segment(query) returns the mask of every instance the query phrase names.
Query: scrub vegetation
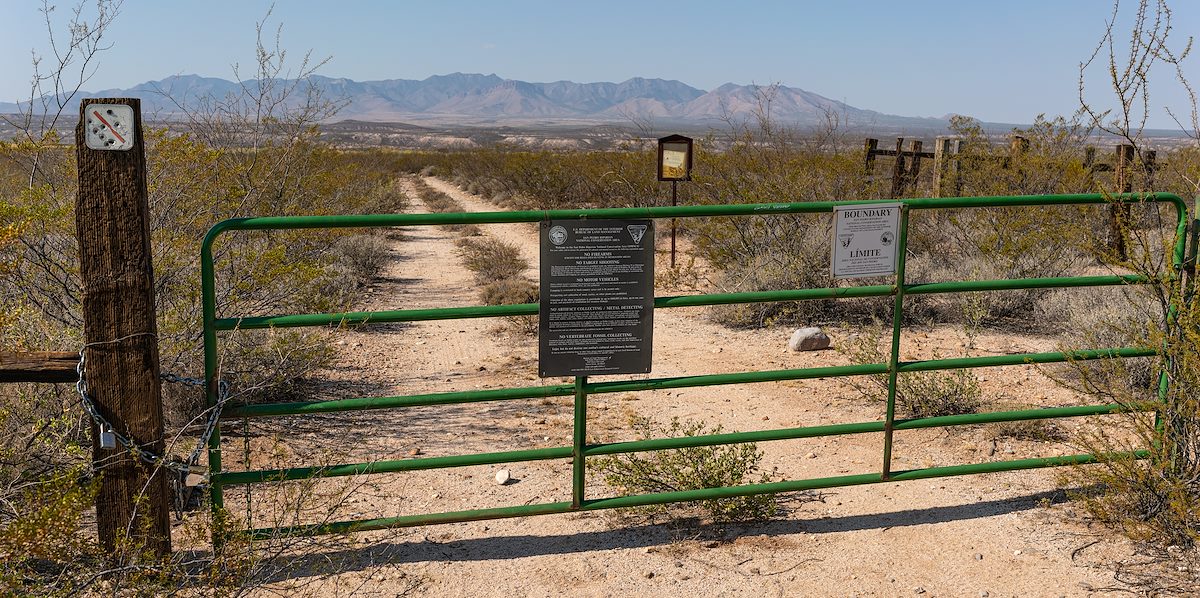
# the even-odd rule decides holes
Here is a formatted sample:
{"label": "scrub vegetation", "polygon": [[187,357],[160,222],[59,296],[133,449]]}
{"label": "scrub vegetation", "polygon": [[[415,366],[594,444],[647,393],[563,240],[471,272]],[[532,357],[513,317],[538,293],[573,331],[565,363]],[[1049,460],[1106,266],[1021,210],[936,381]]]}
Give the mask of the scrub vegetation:
{"label": "scrub vegetation", "polygon": [[[1098,489],[1080,497],[1091,516],[1157,548],[1192,547],[1200,540],[1200,305],[1190,271],[1179,285],[1169,260],[1175,215],[1159,204],[1130,202],[1120,209],[1111,205],[1025,209],[930,210],[913,213],[910,232],[907,283],[1121,273],[1139,273],[1167,284],[1111,292],[1041,289],[907,298],[905,323],[954,322],[968,331],[1068,332],[1068,348],[1131,346],[1163,347],[1161,359],[1073,363],[1054,371],[1060,383],[1101,401],[1139,407],[1158,401],[1161,376],[1171,381],[1159,416],[1124,416],[1121,433],[1100,424],[1073,441],[1096,453],[1148,449],[1147,460],[1113,459],[1075,473],[1077,485]],[[467,151],[411,152],[337,148],[323,141],[318,123],[335,116],[338,106],[303,83],[320,63],[305,59],[289,84],[282,50],[264,43],[260,26],[256,80],[275,82],[246,88],[243,96],[187,107],[187,127],[145,130],[162,370],[198,378],[202,369],[198,253],[205,231],[223,219],[244,216],[399,212],[412,204],[396,181],[400,173],[440,176],[507,209],[661,206],[665,188],[653,178],[654,151],[640,138],[617,151],[533,152],[501,146]],[[163,564],[131,540],[116,554],[103,554],[84,524],[100,473],[91,469],[89,421],[66,385],[5,384],[0,393],[0,594],[70,596],[102,582],[104,593],[150,595],[187,587],[235,595],[260,578],[264,554],[293,540],[280,538],[262,550],[233,542],[221,557],[178,556]],[[951,188],[936,189],[929,170],[904,192],[909,197],[1170,191],[1188,199],[1200,193],[1200,130],[1195,109],[1178,119],[1193,138],[1188,146],[1157,150],[1153,171],[1137,111],[1151,63],[1179,67],[1187,55],[1166,45],[1169,15],[1162,3],[1144,0],[1128,64],[1109,51],[1118,35],[1109,29],[1092,60],[1113,60],[1107,83],[1122,109],[1109,113],[1093,107],[1081,79],[1082,111],[1072,116],[1045,117],[998,140],[971,118],[954,117],[949,131],[962,140]],[[74,147],[57,132],[78,103],[62,69],[38,75],[31,96],[67,97],[10,121],[22,134],[0,144],[0,350],[77,350],[83,344],[74,206],[77,189]],[[889,180],[864,171],[860,139],[839,128],[835,114],[824,129],[802,130],[771,121],[769,91],[755,120],[728,122],[698,141],[692,182],[681,185],[681,203],[693,205],[887,199]],[[353,310],[364,287],[386,262],[387,245],[377,233],[331,231],[226,234],[216,248],[219,310],[240,315]],[[755,291],[891,283],[885,279],[834,281],[829,274],[830,219],[826,214],[680,220],[680,232],[708,274],[700,285],[715,291]],[[753,444],[596,459],[591,466],[615,489],[636,493],[771,481]],[[335,347],[330,332],[267,330],[231,334],[220,367],[238,401],[299,391],[296,382],[330,359]],[[891,315],[891,300],[853,299],[735,305],[711,309],[712,319],[733,328],[855,324],[869,328]],[[458,254],[476,276],[482,304],[536,303],[539,294],[517,249],[468,225],[449,225],[459,235]],[[902,375],[897,399],[906,416],[923,417],[988,410],[973,373],[954,371]],[[182,431],[175,452],[186,452],[205,412],[197,390],[166,385],[168,428]],[[72,28],[73,64],[97,58],[119,3],[100,2],[101,14]],[[777,497],[767,495],[690,505],[715,521],[758,519],[777,513]],[[1120,181],[1087,149],[1101,132],[1133,147],[1132,166]],[[631,424],[643,438],[716,433],[702,423],[642,419]],[[994,428],[995,436],[1058,440],[1062,429],[1013,424]],[[417,181],[417,193],[432,212],[463,211],[453,199]],[[878,339],[865,335],[845,351],[858,362],[884,362]],[[197,537],[239,527],[235,516],[189,523]],[[288,496],[298,504],[312,497],[308,488],[297,484]],[[536,332],[536,318],[513,318],[517,330]],[[867,379],[859,390],[878,399],[879,380]]]}

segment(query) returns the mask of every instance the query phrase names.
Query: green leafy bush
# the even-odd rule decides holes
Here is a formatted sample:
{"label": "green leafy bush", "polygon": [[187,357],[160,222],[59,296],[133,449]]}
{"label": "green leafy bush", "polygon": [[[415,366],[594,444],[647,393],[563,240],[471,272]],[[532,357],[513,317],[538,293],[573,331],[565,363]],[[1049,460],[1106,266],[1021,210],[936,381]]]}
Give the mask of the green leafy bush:
{"label": "green leafy bush", "polygon": [[[618,455],[589,461],[589,467],[602,475],[606,484],[623,494],[638,494],[681,491],[771,482],[774,472],[760,472],[763,454],[753,442],[729,445],[693,447],[649,452]],[[745,521],[767,519],[779,513],[779,503],[774,493],[738,497],[705,500],[673,505],[655,505],[642,508],[647,512],[679,515],[681,510],[697,509],[714,522]],[[722,433],[721,425],[709,428],[701,421],[682,422],[675,417],[665,426],[648,417],[631,416],[631,426],[642,440],[663,437],[692,437]]]}

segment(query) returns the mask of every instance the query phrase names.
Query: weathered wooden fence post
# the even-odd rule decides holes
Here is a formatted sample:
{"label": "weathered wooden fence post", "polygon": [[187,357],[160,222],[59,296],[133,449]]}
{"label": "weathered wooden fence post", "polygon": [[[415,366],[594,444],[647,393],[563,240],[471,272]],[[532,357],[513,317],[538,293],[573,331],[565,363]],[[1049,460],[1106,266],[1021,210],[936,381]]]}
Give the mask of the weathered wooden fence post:
{"label": "weathered wooden fence post", "polygon": [[905,162],[903,152],[903,137],[898,137],[896,143],[895,156],[895,160],[893,164],[892,181],[889,197],[893,199],[899,197],[902,193],[904,178],[906,171]]}
{"label": "weathered wooden fence post", "polygon": [[873,171],[874,161],[879,140],[871,138],[866,138],[864,142],[864,149],[865,153],[864,162],[864,168],[865,174],[869,177],[873,175]]}
{"label": "weathered wooden fence post", "polygon": [[913,189],[917,188],[920,172],[920,166],[923,155],[923,142],[919,140],[914,140],[910,142],[911,161],[907,170],[904,183],[906,187]]}
{"label": "weathered wooden fence post", "polygon": [[957,196],[959,187],[959,162],[956,156],[959,152],[961,144],[961,139],[954,137],[937,137],[935,141],[934,156],[934,173],[933,192],[935,197]]}
{"label": "weathered wooden fence post", "polygon": [[[89,393],[102,417],[110,423],[113,430],[154,455],[163,455],[165,449],[146,180],[146,170],[139,99],[84,99],[75,136],[79,180],[76,217],[83,296],[86,377]],[[114,448],[101,447],[100,430],[93,429],[93,454],[102,478],[97,501],[97,519],[100,541],[111,550],[125,537],[161,554],[170,553],[170,492],[166,469],[150,465],[119,444]]]}
{"label": "weathered wooden fence post", "polygon": [[[1119,259],[1123,260],[1128,257],[1123,228],[1127,225],[1130,214],[1130,206],[1123,202],[1119,201],[1110,205],[1109,220],[1109,247]],[[1134,146],[1126,144],[1117,145],[1114,168],[1116,192],[1121,193],[1129,193],[1132,189],[1132,169],[1134,154]]]}

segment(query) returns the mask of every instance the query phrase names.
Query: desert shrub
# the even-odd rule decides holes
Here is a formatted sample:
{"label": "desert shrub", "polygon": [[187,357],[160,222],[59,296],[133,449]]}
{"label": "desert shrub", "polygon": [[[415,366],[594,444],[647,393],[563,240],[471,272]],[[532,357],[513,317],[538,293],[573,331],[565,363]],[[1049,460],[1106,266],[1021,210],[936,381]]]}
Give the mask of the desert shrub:
{"label": "desert shrub", "polygon": [[[465,266],[474,272],[476,283],[480,285],[479,294],[481,301],[486,305],[504,305],[538,303],[540,291],[537,285],[522,275],[529,263],[521,256],[517,247],[490,237],[462,239],[459,244],[459,254]],[[512,330],[522,334],[535,334],[538,330],[538,315],[505,317],[505,321]]]}
{"label": "desert shrub", "polygon": [[386,264],[388,260],[388,243],[383,237],[376,235],[354,235],[338,239],[333,246],[333,262],[338,269],[346,271],[350,279],[354,281],[364,281],[377,275]]}
{"label": "desert shrub", "polygon": [[[643,457],[639,452],[589,460],[589,468],[601,474],[606,484],[624,494],[657,493],[771,482],[774,472],[760,472],[763,454],[753,442],[729,445],[693,447],[649,452]],[[714,522],[746,521],[770,518],[779,512],[779,503],[775,493],[707,500],[670,505],[656,505],[640,508],[649,513],[675,515],[698,510]],[[720,425],[708,429],[702,421],[684,421],[674,418],[665,426],[648,417],[631,416],[630,425],[642,440],[663,437],[691,437],[722,433]]]}
{"label": "desert shrub", "polygon": [[[539,302],[540,292],[538,285],[520,276],[493,281],[484,285],[479,292],[482,302],[486,305],[507,305],[535,303]],[[513,316],[504,318],[511,329],[521,334],[532,335],[538,332],[539,319],[537,315]]]}
{"label": "desert shrub", "polygon": [[411,200],[403,190],[399,178],[381,183],[371,190],[368,201],[364,204],[363,208],[366,213],[386,214],[404,212],[410,208]]}
{"label": "desert shrub", "polygon": [[539,299],[539,288],[535,283],[523,278],[507,278],[485,284],[480,291],[480,296],[483,303],[490,306],[499,305],[510,305],[536,303]]}
{"label": "desert shrub", "polygon": [[464,266],[475,273],[477,284],[485,285],[493,281],[499,281],[520,276],[529,266],[528,261],[522,257],[519,248],[494,238],[485,236],[481,237],[467,238],[459,240],[457,252]]}
{"label": "desert shrub", "polygon": [[[896,406],[901,413],[918,418],[971,413],[977,412],[982,405],[982,396],[977,377],[967,369],[898,373],[896,385]],[[855,364],[888,363],[888,356],[881,348],[881,341],[878,325],[864,328],[864,332],[839,345],[838,350],[849,357]],[[873,401],[886,402],[888,391],[888,374],[848,377],[846,382],[864,397]]]}
{"label": "desert shrub", "polygon": [[[1190,283],[1183,287],[1134,287],[1108,300],[1093,300],[1092,330],[1080,335],[1086,342],[1108,346],[1131,345],[1162,348],[1159,359],[1079,361],[1070,363],[1066,373],[1058,376],[1057,381],[1088,396],[1094,402],[1123,404],[1131,412],[1097,421],[1094,427],[1082,431],[1074,441],[1099,457],[1099,465],[1076,471],[1072,478],[1080,485],[1098,488],[1097,492],[1076,494],[1084,507],[1094,518],[1138,540],[1159,547],[1170,546],[1193,547],[1200,539],[1200,334],[1200,299]],[[1121,264],[1133,271],[1156,280],[1171,281],[1159,256],[1164,245],[1157,237],[1133,234],[1129,238],[1136,243],[1129,251],[1131,259]],[[1128,451],[1145,451],[1145,460],[1132,459]]]}
{"label": "desert shrub", "polygon": [[[1039,320],[1060,322],[1063,348],[1070,350],[1149,346],[1148,323],[1157,319],[1151,286],[1126,286],[1113,288],[1102,287],[1054,290],[1042,300],[1039,307]],[[1077,381],[1079,372],[1085,371],[1092,382],[1099,386],[1116,386],[1133,391],[1157,386],[1159,367],[1154,358],[1130,358],[1108,363],[1084,361],[1055,369],[1061,375]]]}
{"label": "desert shrub", "polygon": [[997,422],[989,425],[988,429],[992,438],[1010,438],[1021,440],[1044,442],[1057,442],[1069,440],[1069,436],[1060,426],[1051,421],[1043,420],[1022,420],[1007,422]]}

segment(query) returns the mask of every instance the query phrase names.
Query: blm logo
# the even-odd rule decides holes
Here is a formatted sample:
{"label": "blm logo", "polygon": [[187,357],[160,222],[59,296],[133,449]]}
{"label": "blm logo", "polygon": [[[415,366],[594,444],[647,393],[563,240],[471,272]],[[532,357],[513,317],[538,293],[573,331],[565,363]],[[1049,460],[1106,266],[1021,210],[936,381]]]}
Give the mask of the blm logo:
{"label": "blm logo", "polygon": [[647,225],[628,225],[627,229],[635,244],[640,244],[641,241],[648,227]]}

